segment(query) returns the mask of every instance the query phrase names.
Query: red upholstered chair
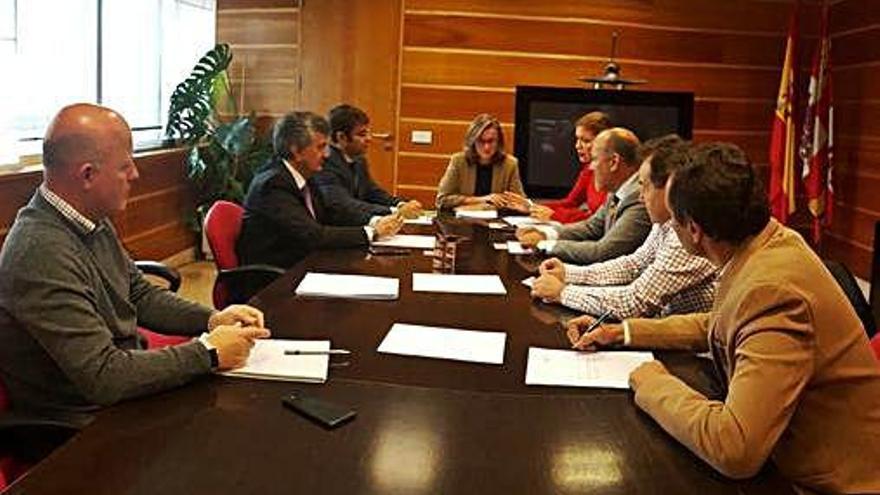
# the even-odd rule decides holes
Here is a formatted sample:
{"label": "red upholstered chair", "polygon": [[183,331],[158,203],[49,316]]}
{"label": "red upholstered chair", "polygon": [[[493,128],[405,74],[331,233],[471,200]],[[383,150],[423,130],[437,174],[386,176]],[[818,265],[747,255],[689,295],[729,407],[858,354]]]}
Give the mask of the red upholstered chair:
{"label": "red upholstered chair", "polygon": [[880,333],[877,333],[872,339],[870,343],[876,357],[877,357],[878,361],[880,361]]}
{"label": "red upholstered chair", "polygon": [[214,258],[218,272],[213,291],[213,301],[216,308],[221,309],[230,304],[245,302],[257,290],[285,272],[282,268],[268,265],[252,265],[240,266],[236,250],[236,242],[240,232],[244,210],[240,205],[227,201],[216,201],[209,210],[204,220],[204,231]]}
{"label": "red upholstered chair", "polygon": [[[181,277],[178,271],[161,263],[153,261],[138,261],[134,263],[144,274],[149,275],[163,279],[167,284],[169,290],[176,293],[181,284]],[[166,335],[151,331],[139,326],[138,331],[147,341],[147,348],[151,349],[164,347],[179,344],[188,341],[192,337],[170,335]]]}

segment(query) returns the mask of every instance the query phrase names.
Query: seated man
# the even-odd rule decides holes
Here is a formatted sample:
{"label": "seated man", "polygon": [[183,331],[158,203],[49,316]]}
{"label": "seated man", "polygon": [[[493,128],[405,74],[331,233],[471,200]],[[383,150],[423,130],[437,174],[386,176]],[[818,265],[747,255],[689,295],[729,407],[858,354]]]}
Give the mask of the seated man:
{"label": "seated man", "polygon": [[640,163],[637,151],[640,141],[631,131],[621,128],[613,128],[601,132],[594,141],[591,150],[591,164],[597,189],[609,192],[604,205],[591,217],[584,221],[560,227],[540,226],[531,226],[518,229],[516,235],[519,241],[526,247],[534,247],[565,262],[588,264],[615,258],[635,251],[644,241],[650,231],[651,223],[644,205],[639,198],[638,176],[637,171]]}
{"label": "seated man", "polygon": [[[232,306],[220,312],[180,299],[176,295],[147,282],[122,247],[108,217],[124,210],[131,184],[139,176],[132,157],[131,131],[121,116],[108,109],[85,103],[64,108],[49,125],[43,144],[44,180],[27,205],[21,209],[0,253],[0,374],[12,401],[8,419],[57,421],[76,429],[87,424],[98,407],[176,387],[218,369],[228,369],[244,364],[255,339],[268,336],[261,312],[248,306]],[[195,336],[185,344],[147,351],[136,329],[139,325],[164,333]]]}
{"label": "seated man", "polygon": [[324,162],[322,170],[313,177],[328,208],[332,210],[349,210],[360,225],[367,225],[372,217],[387,215],[397,211],[405,218],[415,218],[421,214],[422,206],[417,200],[406,201],[391,195],[378,186],[370,176],[366,158],[366,151],[371,141],[368,115],[358,108],[345,104],[334,107],[329,114],[330,138],[330,154]]}
{"label": "seated man", "polygon": [[590,165],[591,159],[591,146],[597,135],[603,131],[612,127],[609,117],[605,113],[594,111],[581,116],[575,123],[575,150],[581,170],[573,187],[566,197],[558,200],[545,201],[531,205],[530,210],[531,216],[542,220],[554,220],[563,223],[571,223],[587,219],[592,215],[604,204],[607,193],[597,190]]}
{"label": "seated man", "polygon": [[548,259],[540,266],[540,275],[533,284],[532,296],[550,302],[559,302],[568,307],[596,316],[610,310],[613,318],[618,320],[640,316],[647,317],[708,311],[712,305],[716,269],[708,260],[688,253],[682,246],[672,228],[671,215],[665,203],[666,182],[670,174],[687,161],[687,146],[677,135],[670,135],[649,141],[641,147],[640,154],[644,159],[638,173],[642,200],[653,223],[651,232],[643,245],[632,254],[588,266],[579,266],[564,264],[556,258]]}
{"label": "seated man", "polygon": [[745,478],[756,474],[768,458],[804,492],[841,493],[880,493],[880,367],[872,354],[864,330],[851,304],[824,265],[798,234],[771,219],[764,187],[742,151],[733,145],[712,143],[695,148],[690,164],[674,173],[667,188],[667,198],[677,235],[688,252],[705,257],[722,269],[712,312],[654,320],[632,319],[617,325],[603,325],[581,336],[580,329],[592,321],[592,317],[580,317],[569,324],[569,337],[577,349],[589,349],[599,345],[621,345],[628,347],[709,351],[727,392],[721,400],[711,400],[673,375],[656,360],[640,366],[629,376],[636,404],[689,449],[728,477]]}
{"label": "seated man", "polygon": [[245,212],[236,250],[243,264],[266,264],[289,268],[314,250],[366,246],[375,237],[383,237],[395,234],[404,222],[400,215],[394,214],[378,218],[371,227],[353,222],[348,211],[330,210],[325,206],[324,199],[310,178],[320,171],[326,153],[328,126],[324,118],[309,112],[293,112],[282,117],[275,125],[273,135],[274,155],[267,167],[253,179],[244,202]]}

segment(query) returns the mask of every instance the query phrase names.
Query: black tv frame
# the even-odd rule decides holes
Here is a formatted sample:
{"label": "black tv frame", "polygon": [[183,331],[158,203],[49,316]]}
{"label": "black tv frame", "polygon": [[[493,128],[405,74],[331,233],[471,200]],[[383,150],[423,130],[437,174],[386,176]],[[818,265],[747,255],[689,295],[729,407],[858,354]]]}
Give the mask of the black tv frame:
{"label": "black tv frame", "polygon": [[563,197],[570,188],[531,185],[527,183],[528,171],[529,122],[531,121],[530,109],[532,101],[562,103],[609,105],[636,105],[674,107],[680,108],[677,132],[683,139],[692,139],[694,94],[689,92],[610,90],[597,90],[582,88],[566,87],[516,86],[514,152],[519,162],[519,172],[527,196],[539,198],[554,198]]}

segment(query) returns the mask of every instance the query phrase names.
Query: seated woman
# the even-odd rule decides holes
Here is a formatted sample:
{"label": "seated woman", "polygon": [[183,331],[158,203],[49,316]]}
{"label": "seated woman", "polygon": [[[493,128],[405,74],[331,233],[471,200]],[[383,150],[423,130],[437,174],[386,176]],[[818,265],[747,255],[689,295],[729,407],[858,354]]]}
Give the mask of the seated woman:
{"label": "seated woman", "polygon": [[436,203],[438,209],[465,207],[470,209],[493,208],[506,208],[527,212],[530,202],[525,198],[518,170],[517,158],[505,152],[503,131],[500,124],[496,118],[487,114],[480,114],[472,122],[466,134],[464,151],[453,154],[446,171],[439,184]]}
{"label": "seated woman", "polygon": [[600,208],[605,201],[606,193],[597,190],[593,178],[593,172],[590,168],[592,142],[599,133],[612,127],[609,117],[604,113],[596,111],[585,114],[578,119],[575,124],[575,147],[581,170],[574,186],[565,198],[551,201],[546,201],[532,206],[530,212],[533,217],[543,220],[551,219],[564,223],[576,222],[588,218]]}

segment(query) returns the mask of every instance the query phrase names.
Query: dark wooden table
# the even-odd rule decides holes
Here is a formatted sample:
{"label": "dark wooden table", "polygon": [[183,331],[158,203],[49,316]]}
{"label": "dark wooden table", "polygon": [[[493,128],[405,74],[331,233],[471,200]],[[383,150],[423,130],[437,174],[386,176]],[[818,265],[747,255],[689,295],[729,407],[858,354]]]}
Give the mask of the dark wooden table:
{"label": "dark wooden table", "polygon": [[[370,256],[360,250],[321,252],[311,256],[254,298],[276,337],[332,339],[333,345],[354,351],[347,365],[332,367],[327,384],[313,385],[213,377],[173,391],[116,406],[101,412],[95,422],[13,486],[9,493],[167,494],[376,493],[677,493],[791,493],[790,485],[769,466],[756,478],[741,483],[725,479],[675,441],[633,405],[631,391],[524,386],[528,346],[563,347],[567,343],[558,321],[572,315],[558,308],[531,301],[521,280],[530,275],[538,260],[493,250],[490,242],[511,235],[471,223],[450,221],[449,228],[472,239],[458,263],[460,273],[499,273],[508,289],[507,296],[490,296],[412,293],[412,272],[430,272],[430,259],[417,250],[408,256]],[[393,322],[505,331],[508,335],[503,366],[378,354],[376,349]],[[364,301],[294,298],[294,286],[309,271],[397,276],[401,281],[400,301]],[[335,430],[326,430],[282,408],[280,396],[296,389],[358,410],[356,420]],[[671,353],[658,355],[679,376],[708,394],[714,394],[710,364],[691,355]]]}

